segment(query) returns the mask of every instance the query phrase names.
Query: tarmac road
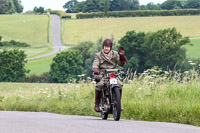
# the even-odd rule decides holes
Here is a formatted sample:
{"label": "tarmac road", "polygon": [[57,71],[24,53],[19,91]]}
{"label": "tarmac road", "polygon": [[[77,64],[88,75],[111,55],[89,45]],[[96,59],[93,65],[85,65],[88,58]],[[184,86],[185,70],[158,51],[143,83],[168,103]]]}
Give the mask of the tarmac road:
{"label": "tarmac road", "polygon": [[22,112],[0,111],[0,133],[200,133],[200,127],[197,127],[189,125],[171,123],[157,122],[149,122],[129,120],[125,120],[123,119],[119,121],[114,121],[111,117],[107,120],[103,120],[99,117],[79,116],[62,115],[58,114],[39,112]]}
{"label": "tarmac road", "polygon": [[67,47],[68,46],[63,46],[61,40],[61,36],[60,21],[60,17],[57,15],[51,15],[52,17],[52,35],[53,45],[54,51],[43,55],[31,58],[26,59],[29,60],[31,60],[45,57],[55,54],[62,51],[67,48],[71,48],[69,46]]}

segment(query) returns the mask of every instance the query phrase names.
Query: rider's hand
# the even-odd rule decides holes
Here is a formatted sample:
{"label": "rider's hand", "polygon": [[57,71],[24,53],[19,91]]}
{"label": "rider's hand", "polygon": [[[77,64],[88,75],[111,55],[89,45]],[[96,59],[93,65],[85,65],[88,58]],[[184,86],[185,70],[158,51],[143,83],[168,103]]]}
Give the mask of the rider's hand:
{"label": "rider's hand", "polygon": [[120,57],[120,62],[125,63],[129,62],[128,61],[125,55],[125,50],[121,45],[120,48],[118,52],[118,53]]}
{"label": "rider's hand", "polygon": [[99,75],[100,74],[100,70],[99,69],[95,67],[95,68],[92,69],[92,70],[94,73],[95,74]]}
{"label": "rider's hand", "polygon": [[125,56],[125,51],[123,47],[121,45],[120,48],[118,52],[119,55],[121,56]]}

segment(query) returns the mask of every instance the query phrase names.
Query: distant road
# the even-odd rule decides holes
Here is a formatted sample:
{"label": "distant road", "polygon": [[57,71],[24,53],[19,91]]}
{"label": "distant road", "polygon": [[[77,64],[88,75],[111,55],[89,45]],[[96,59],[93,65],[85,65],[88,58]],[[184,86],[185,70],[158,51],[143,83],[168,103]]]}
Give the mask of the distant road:
{"label": "distant road", "polygon": [[64,46],[63,45],[61,40],[61,36],[60,21],[60,17],[57,15],[51,15],[52,17],[52,35],[53,45],[54,51],[43,55],[31,58],[26,59],[29,60],[31,60],[41,58],[55,54],[62,51],[63,50],[67,48],[69,48],[69,45],[68,47]]}
{"label": "distant road", "polygon": [[189,125],[179,124],[160,122],[149,122],[129,120],[125,120],[115,121],[111,118],[107,120],[103,120],[99,117],[79,116],[62,115],[58,114],[38,112],[20,112],[0,111],[0,133],[200,133],[200,127],[191,126]]}

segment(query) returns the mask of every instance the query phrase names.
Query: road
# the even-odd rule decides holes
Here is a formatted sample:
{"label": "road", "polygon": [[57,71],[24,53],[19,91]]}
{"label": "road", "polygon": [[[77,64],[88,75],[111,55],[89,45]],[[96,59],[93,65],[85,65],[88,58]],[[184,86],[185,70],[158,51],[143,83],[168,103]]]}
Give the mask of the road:
{"label": "road", "polygon": [[111,117],[107,120],[103,120],[97,117],[81,116],[74,116],[55,114],[51,113],[37,112],[22,112],[0,111],[0,133],[200,133],[200,127],[197,127],[189,125],[169,123],[159,122],[147,122],[130,120],[126,120],[114,121]]}
{"label": "road", "polygon": [[29,60],[31,60],[45,57],[55,54],[62,51],[63,50],[70,47],[64,46],[62,45],[61,36],[60,21],[60,17],[57,15],[51,15],[52,17],[52,35],[53,45],[54,51],[43,55],[31,58],[26,59]]}

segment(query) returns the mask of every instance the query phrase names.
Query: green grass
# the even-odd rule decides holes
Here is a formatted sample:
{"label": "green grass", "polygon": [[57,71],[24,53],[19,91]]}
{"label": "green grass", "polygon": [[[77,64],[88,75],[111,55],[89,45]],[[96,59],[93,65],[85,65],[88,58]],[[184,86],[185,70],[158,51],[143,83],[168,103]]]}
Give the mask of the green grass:
{"label": "green grass", "polygon": [[47,45],[47,36],[48,20],[48,16],[46,15],[0,15],[0,34],[3,38],[3,41],[8,41],[13,40],[23,42],[25,42],[29,44],[33,47],[42,47]]}
{"label": "green grass", "polygon": [[32,60],[28,61],[27,65],[26,63],[26,68],[30,70],[30,71],[29,75],[34,74],[39,75],[45,72],[48,72],[50,69],[50,64],[52,63],[52,59],[56,56],[55,55],[51,55],[53,56],[50,56],[39,59]]}
{"label": "green grass", "polygon": [[191,39],[191,44],[192,42],[193,46],[185,46],[185,47],[187,50],[187,57],[194,59],[196,58],[200,58],[200,38],[199,40],[195,39],[193,39],[192,41]]}
{"label": "green grass", "polygon": [[[153,79],[148,76],[130,81],[126,84],[124,84],[122,100],[122,104],[125,110],[122,113],[122,119],[129,119],[151,121],[171,122],[188,124],[198,126],[200,126],[200,122],[199,118],[200,112],[200,81],[198,77],[193,74],[194,79],[189,79],[190,75],[186,76],[180,83],[179,78],[175,77],[174,76],[174,80],[170,80],[163,77],[158,77]],[[10,83],[0,83],[0,110],[13,111],[34,111],[51,112],[72,115],[101,116],[93,111],[94,103],[94,90],[95,84],[91,83],[67,84],[52,84]]]}
{"label": "green grass", "polygon": [[87,41],[90,40],[96,42],[99,37],[108,38],[112,37],[113,35],[116,41],[117,41],[122,37],[124,36],[127,31],[135,30],[136,32],[143,31],[145,32],[154,31],[167,28],[176,27],[178,31],[180,31],[184,36],[188,36],[198,38],[200,39],[200,30],[199,32],[200,26],[199,24],[200,20],[200,16],[170,16],[164,17],[160,16],[162,17],[140,17],[118,18],[110,18],[88,19],[80,19],[64,20],[63,27],[64,25],[63,32],[65,44],[76,44],[83,41]]}

